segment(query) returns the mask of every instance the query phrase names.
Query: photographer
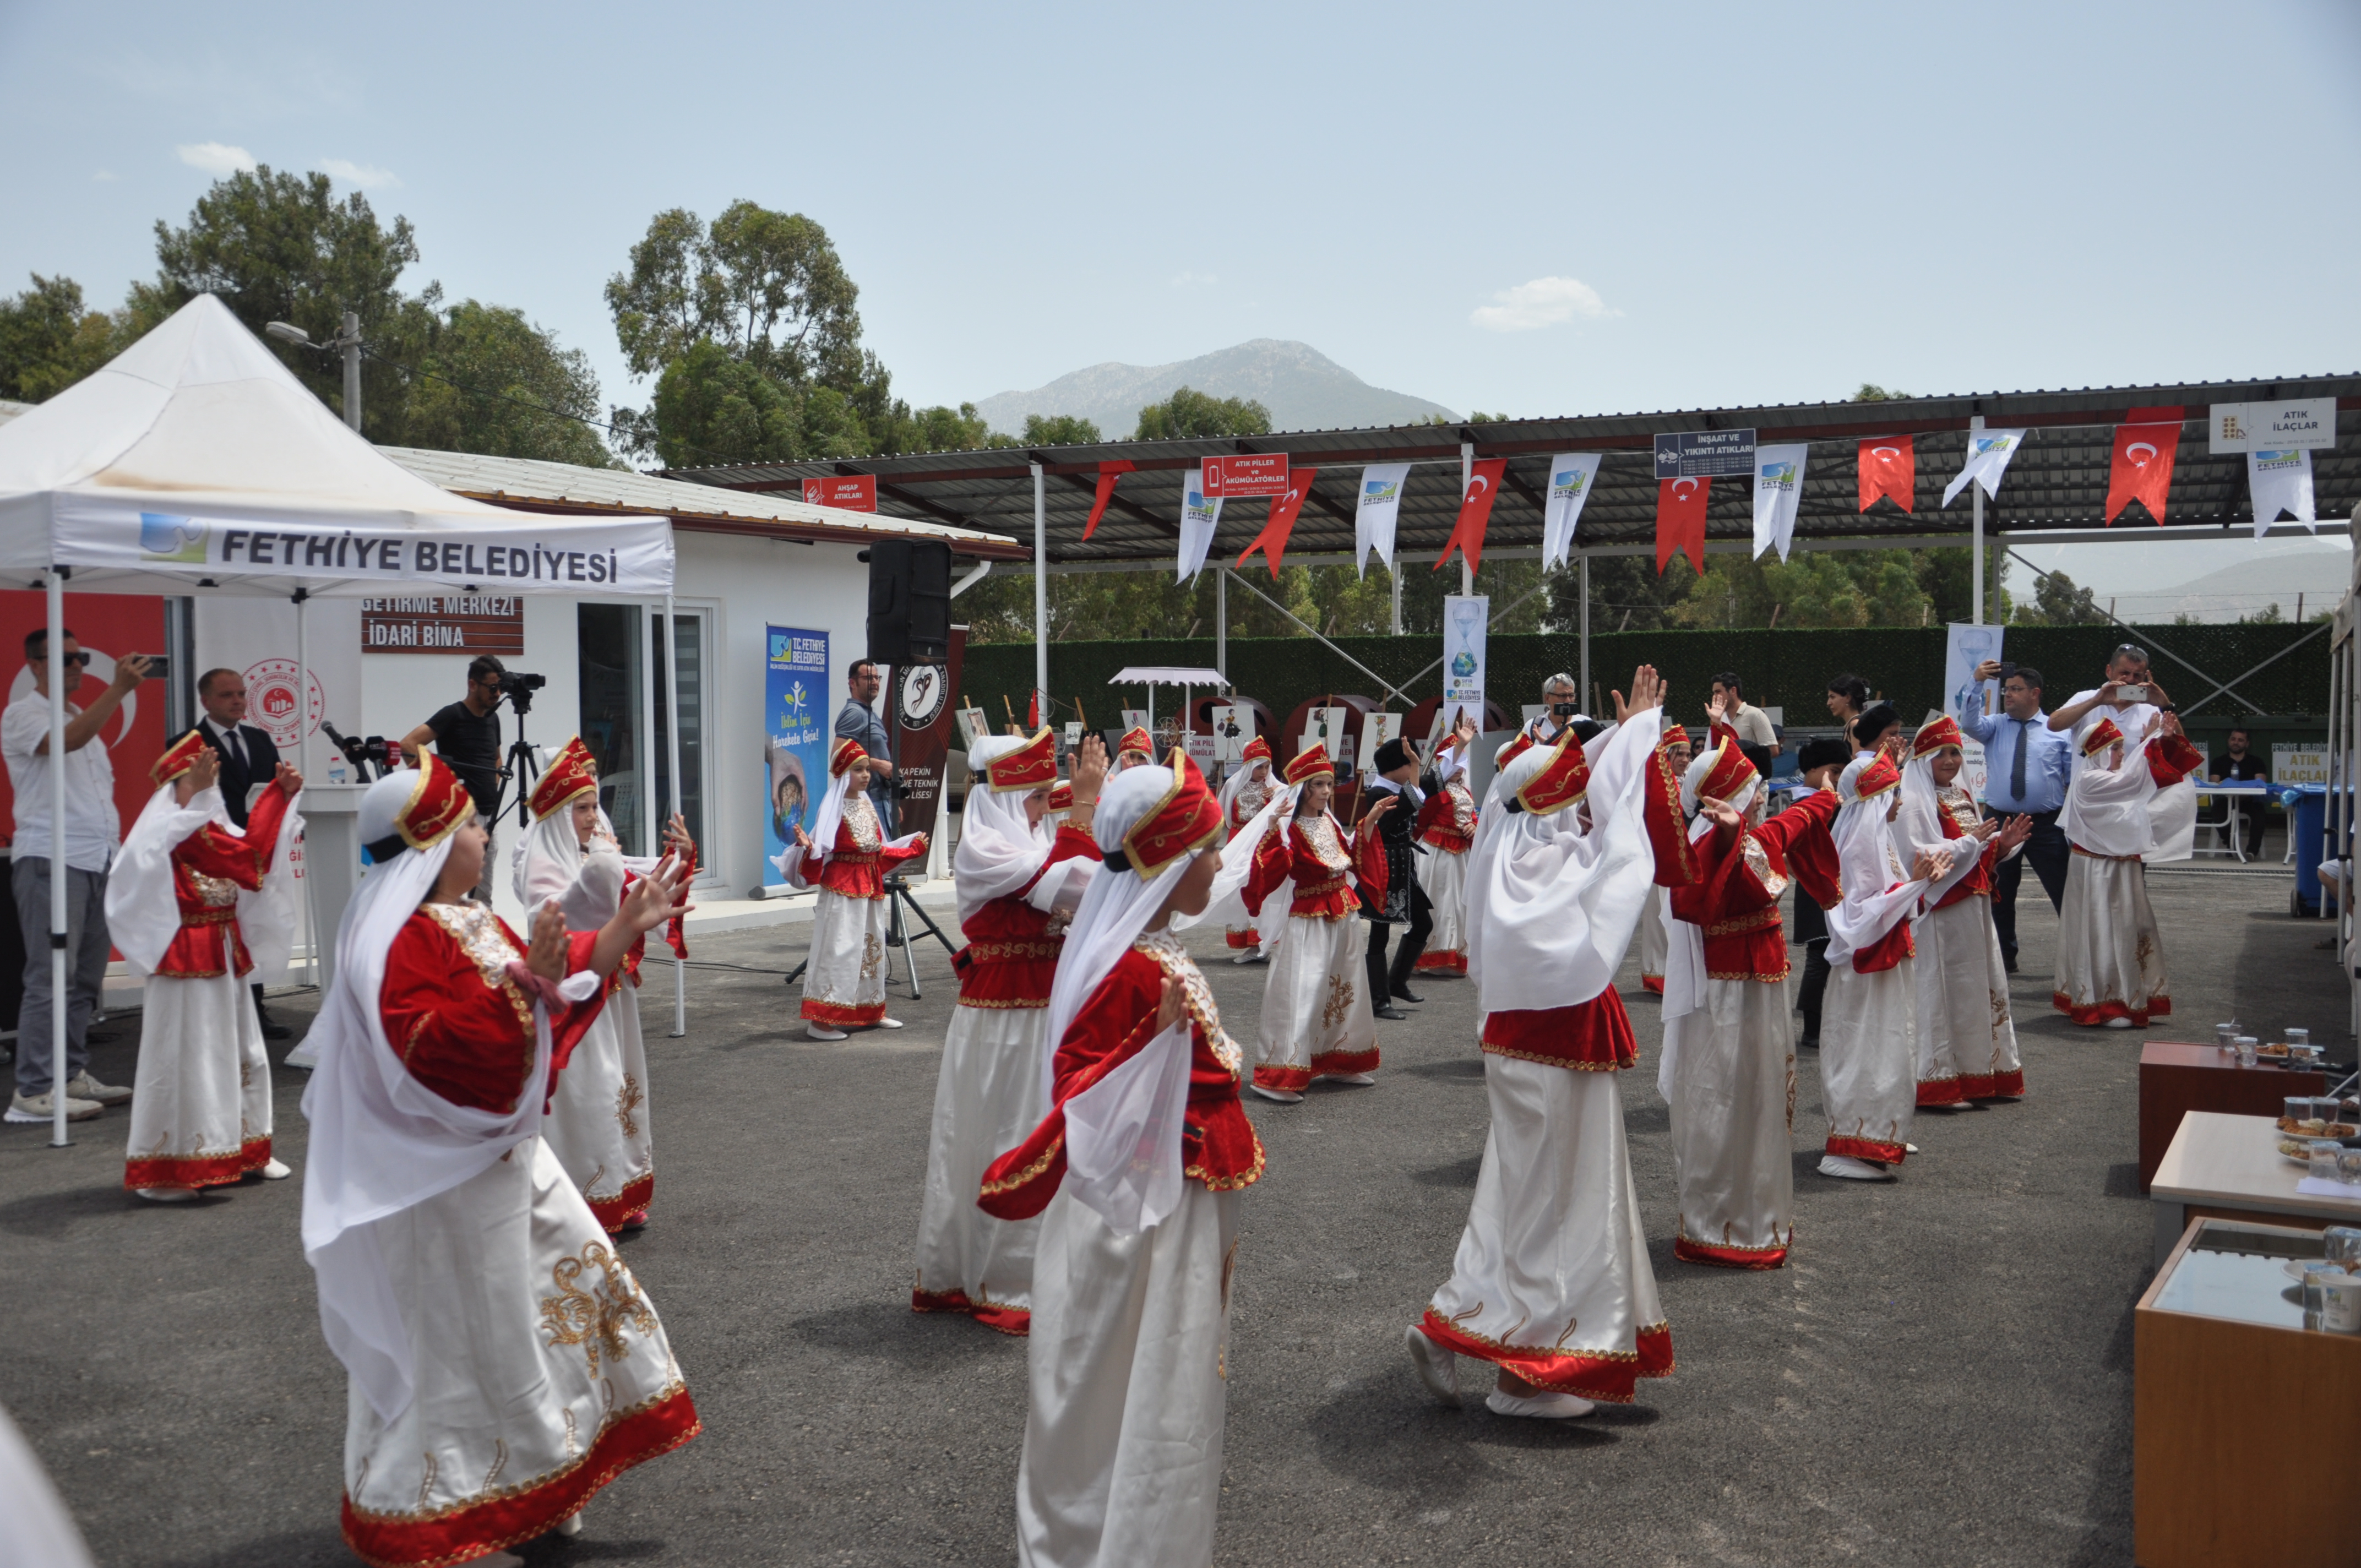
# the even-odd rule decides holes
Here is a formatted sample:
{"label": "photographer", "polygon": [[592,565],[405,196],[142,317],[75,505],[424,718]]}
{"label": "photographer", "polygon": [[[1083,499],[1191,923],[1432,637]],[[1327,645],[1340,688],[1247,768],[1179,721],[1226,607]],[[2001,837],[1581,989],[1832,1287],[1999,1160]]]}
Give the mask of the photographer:
{"label": "photographer", "polygon": [[834,720],[833,733],[837,738],[853,740],[867,754],[872,782],[866,793],[888,837],[894,837],[898,817],[894,803],[895,765],[891,759],[887,729],[872,707],[882,690],[882,677],[876,663],[866,659],[854,662],[848,674],[849,696]]}
{"label": "photographer", "polygon": [[1537,746],[1554,746],[1579,713],[1579,698],[1576,683],[1571,674],[1561,672],[1548,678],[1542,692],[1543,710],[1527,728],[1527,731]]}
{"label": "photographer", "polygon": [[475,890],[476,902],[488,907],[491,900],[500,792],[499,770],[502,752],[501,725],[497,713],[501,702],[505,666],[496,655],[478,655],[468,665],[467,696],[440,709],[400,740],[401,748],[413,768],[423,766],[419,751],[429,742],[466,786],[478,812],[485,818],[487,837],[482,872]]}

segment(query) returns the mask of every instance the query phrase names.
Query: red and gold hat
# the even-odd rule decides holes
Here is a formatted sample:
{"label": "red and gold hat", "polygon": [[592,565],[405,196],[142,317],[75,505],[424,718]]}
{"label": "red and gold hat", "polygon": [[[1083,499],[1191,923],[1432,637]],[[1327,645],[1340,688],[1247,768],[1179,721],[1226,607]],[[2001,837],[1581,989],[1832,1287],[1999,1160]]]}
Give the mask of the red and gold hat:
{"label": "red and gold hat", "polygon": [[1518,758],[1532,748],[1534,743],[1529,732],[1520,731],[1516,736],[1500,747],[1496,754],[1495,764],[1496,773],[1504,770]]}
{"label": "red and gold hat", "polygon": [[1899,786],[1902,781],[1900,772],[1889,755],[1881,751],[1856,776],[1855,787],[1857,798],[1865,801]]}
{"label": "red and gold hat", "polygon": [[159,787],[171,782],[188,771],[209,747],[201,729],[192,729],[160,755],[151,768],[151,775]]}
{"label": "red and gold hat", "polygon": [[1706,755],[1706,765],[1696,790],[1699,797],[1730,801],[1749,784],[1759,778],[1759,772],[1734,743],[1726,740]]}
{"label": "red and gold hat", "polygon": [[598,781],[595,762],[578,734],[567,741],[547,766],[527,800],[535,819],[550,816],[587,794],[595,799]]}
{"label": "red and gold hat", "polygon": [[1126,755],[1139,755],[1154,761],[1153,740],[1146,728],[1136,726],[1123,733],[1118,745],[1118,759]]}
{"label": "red and gold hat", "polygon": [[1151,880],[1179,858],[1221,842],[1224,833],[1221,806],[1197,767],[1178,746],[1170,753],[1170,787],[1123,838],[1123,851],[1130,865],[1143,880]]}
{"label": "red and gold hat", "polygon": [[1074,804],[1072,784],[1070,779],[1059,779],[1050,785],[1048,807],[1049,811],[1070,811]]}
{"label": "red and gold hat", "polygon": [[830,752],[829,769],[831,778],[845,775],[857,762],[867,760],[869,754],[858,742],[850,739],[845,739],[839,741]]}
{"label": "red and gold hat", "polygon": [[1945,748],[1963,748],[1963,736],[1956,721],[1951,716],[1944,715],[1928,721],[1918,729],[1913,742],[1911,754],[1916,758],[1930,757]]}
{"label": "red and gold hat", "polygon": [[420,752],[423,765],[418,770],[419,778],[403,807],[395,818],[395,829],[403,843],[413,850],[426,850],[440,842],[474,817],[476,808],[467,787],[436,752]]}
{"label": "red and gold hat", "polygon": [[1336,776],[1334,765],[1323,743],[1315,742],[1301,752],[1288,764],[1284,774],[1285,782],[1290,785],[1299,785],[1323,779],[1333,782]]}
{"label": "red and gold hat", "polygon": [[1248,763],[1257,761],[1268,762],[1272,760],[1273,752],[1266,738],[1258,735],[1248,740],[1242,750],[1242,761]]}
{"label": "red and gold hat", "polygon": [[1057,759],[1053,731],[1046,726],[1018,749],[987,762],[985,772],[990,787],[996,793],[1027,792],[1053,784],[1057,778]]}
{"label": "red and gold hat", "polygon": [[2094,755],[2107,747],[2121,742],[2125,740],[2124,734],[2112,718],[2102,718],[2086,731],[2081,745],[2081,753],[2086,757]]}
{"label": "red and gold hat", "polygon": [[1547,815],[1580,800],[1586,793],[1591,773],[1581,744],[1575,742],[1570,729],[1551,750],[1549,760],[1517,792],[1516,800],[1528,813],[1537,816]]}

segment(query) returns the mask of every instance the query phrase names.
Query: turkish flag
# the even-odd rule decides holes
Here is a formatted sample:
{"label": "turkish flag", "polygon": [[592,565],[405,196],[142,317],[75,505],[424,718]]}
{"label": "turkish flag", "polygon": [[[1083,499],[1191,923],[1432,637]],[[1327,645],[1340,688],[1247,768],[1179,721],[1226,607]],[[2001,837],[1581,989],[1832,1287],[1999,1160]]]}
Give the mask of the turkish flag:
{"label": "turkish flag", "polygon": [[1915,452],[1912,435],[1862,438],[1858,449],[1859,510],[1866,512],[1881,496],[1890,499],[1905,513],[1913,510],[1915,478]]}
{"label": "turkish flag", "polygon": [[1284,495],[1270,499],[1268,521],[1257,537],[1239,555],[1236,565],[1242,567],[1245,560],[1257,549],[1263,550],[1273,580],[1278,578],[1290,532],[1318,471],[1311,468],[1290,468],[1289,488]]}
{"label": "turkish flag", "polygon": [[1471,573],[1479,567],[1486,526],[1505,472],[1506,458],[1477,460],[1473,465],[1452,533],[1433,566],[1439,571],[1455,548],[1464,554]]}
{"label": "turkish flag", "polygon": [[2182,408],[2169,406],[2130,409],[2125,422],[2115,427],[2104,516],[2109,526],[2130,501],[2139,499],[2156,523],[2162,524],[2181,430]]}
{"label": "turkish flag", "polygon": [[1708,477],[1659,480],[1656,556],[1660,577],[1674,554],[1686,554],[1697,576],[1702,576],[1705,567],[1706,517],[1711,481]]}
{"label": "turkish flag", "polygon": [[1127,460],[1114,460],[1100,463],[1093,506],[1087,521],[1082,539],[1087,541],[1095,531],[1110,503],[1119,474],[1135,471],[1135,465]]}

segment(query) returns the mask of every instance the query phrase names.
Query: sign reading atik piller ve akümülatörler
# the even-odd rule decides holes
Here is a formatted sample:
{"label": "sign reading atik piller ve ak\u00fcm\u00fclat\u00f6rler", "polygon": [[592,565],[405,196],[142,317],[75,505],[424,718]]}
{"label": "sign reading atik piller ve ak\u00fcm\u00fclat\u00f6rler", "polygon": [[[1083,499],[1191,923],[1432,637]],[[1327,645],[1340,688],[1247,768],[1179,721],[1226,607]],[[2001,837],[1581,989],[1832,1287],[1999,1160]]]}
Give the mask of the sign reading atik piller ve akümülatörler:
{"label": "sign reading atik piller ve ak\u00fcm\u00fclat\u00f6rler", "polygon": [[361,600],[362,651],[368,652],[520,655],[525,651],[522,598],[513,596],[427,595]]}

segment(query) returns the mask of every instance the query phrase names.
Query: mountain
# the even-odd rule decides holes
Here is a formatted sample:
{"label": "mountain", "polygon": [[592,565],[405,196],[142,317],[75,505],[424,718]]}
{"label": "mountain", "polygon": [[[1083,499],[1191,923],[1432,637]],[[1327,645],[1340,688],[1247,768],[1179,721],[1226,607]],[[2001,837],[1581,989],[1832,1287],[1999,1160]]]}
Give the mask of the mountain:
{"label": "mountain", "polygon": [[1141,406],[1161,400],[1183,385],[1213,396],[1258,400],[1269,410],[1275,432],[1390,425],[1424,422],[1430,415],[1457,416],[1439,404],[1370,385],[1305,344],[1259,338],[1189,360],[1150,367],[1107,362],[1072,372],[1032,391],[1006,391],[981,400],[977,406],[993,430],[1019,434],[1028,414],[1081,416],[1092,420],[1109,439],[1125,439],[1134,432]]}
{"label": "mountain", "polygon": [[2136,624],[2167,624],[2184,612],[2205,622],[2235,621],[2241,615],[2259,614],[2275,602],[2286,619],[2295,620],[2300,603],[2306,619],[2337,606],[2349,558],[2342,548],[2300,547],[2252,557],[2170,587],[2120,595],[2114,612],[2124,620]]}

